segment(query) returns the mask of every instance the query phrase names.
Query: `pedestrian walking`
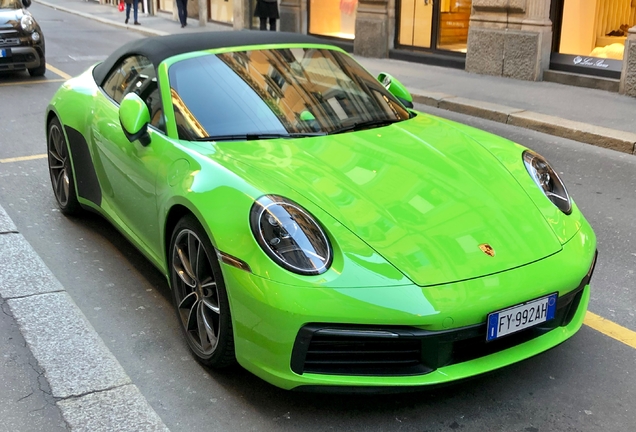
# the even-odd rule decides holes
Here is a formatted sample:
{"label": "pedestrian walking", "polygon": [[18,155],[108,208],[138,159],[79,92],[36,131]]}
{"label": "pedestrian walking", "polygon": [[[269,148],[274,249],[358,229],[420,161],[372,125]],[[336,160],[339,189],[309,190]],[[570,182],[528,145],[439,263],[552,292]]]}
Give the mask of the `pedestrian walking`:
{"label": "pedestrian walking", "polygon": [[187,6],[188,0],[176,0],[178,10],[178,14],[181,25],[181,29],[187,26]]}
{"label": "pedestrian walking", "polygon": [[138,4],[139,0],[125,0],[126,6],[126,13],[125,24],[128,24],[130,16],[131,5],[133,9],[133,13],[134,25],[140,25],[139,21],[138,20]]}
{"label": "pedestrian walking", "polygon": [[254,16],[259,17],[260,21],[260,30],[267,30],[266,27],[267,21],[269,21],[269,31],[276,31],[276,20],[280,18],[279,13],[277,0],[257,0]]}

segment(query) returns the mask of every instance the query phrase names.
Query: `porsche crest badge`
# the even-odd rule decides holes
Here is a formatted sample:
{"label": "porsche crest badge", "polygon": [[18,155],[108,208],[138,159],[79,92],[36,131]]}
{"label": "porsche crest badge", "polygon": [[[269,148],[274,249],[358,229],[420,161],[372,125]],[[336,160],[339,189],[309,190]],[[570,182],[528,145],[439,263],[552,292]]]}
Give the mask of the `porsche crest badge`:
{"label": "porsche crest badge", "polygon": [[482,244],[478,246],[481,250],[483,252],[491,257],[493,257],[495,256],[495,252],[491,245],[487,244]]}

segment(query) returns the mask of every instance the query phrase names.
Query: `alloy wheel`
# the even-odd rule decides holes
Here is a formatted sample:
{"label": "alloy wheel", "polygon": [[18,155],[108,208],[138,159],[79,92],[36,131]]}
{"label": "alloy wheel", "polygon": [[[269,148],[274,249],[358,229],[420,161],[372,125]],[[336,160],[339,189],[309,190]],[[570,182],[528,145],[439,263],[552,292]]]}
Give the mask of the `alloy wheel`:
{"label": "alloy wheel", "polygon": [[65,207],[68,205],[70,193],[70,179],[68,171],[69,165],[65,139],[60,128],[57,124],[52,124],[49,129],[48,144],[48,154],[49,168],[55,196],[61,207]]}
{"label": "alloy wheel", "polygon": [[176,305],[179,318],[191,345],[198,355],[204,357],[210,356],[215,352],[220,336],[220,326],[221,310],[219,298],[219,293],[211,262],[205,247],[196,233],[189,229],[184,229],[178,233],[173,246],[172,255],[172,266]]}

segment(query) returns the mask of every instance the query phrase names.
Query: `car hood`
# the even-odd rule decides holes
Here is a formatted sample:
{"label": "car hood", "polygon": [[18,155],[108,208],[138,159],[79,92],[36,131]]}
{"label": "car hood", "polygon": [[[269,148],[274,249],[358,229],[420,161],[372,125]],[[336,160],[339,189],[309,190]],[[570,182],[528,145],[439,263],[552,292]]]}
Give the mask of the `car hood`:
{"label": "car hood", "polygon": [[[447,283],[492,274],[536,261],[559,251],[562,245],[540,212],[518,183],[499,161],[470,137],[447,125],[441,125],[433,116],[419,115],[413,119],[386,127],[342,134],[308,138],[216,143],[217,156],[226,156],[246,163],[253,169],[294,189],[302,196],[331,215],[417,284],[423,286]],[[347,248],[335,239],[336,247]],[[495,256],[488,255],[491,247]],[[521,150],[518,156],[521,164]]]}

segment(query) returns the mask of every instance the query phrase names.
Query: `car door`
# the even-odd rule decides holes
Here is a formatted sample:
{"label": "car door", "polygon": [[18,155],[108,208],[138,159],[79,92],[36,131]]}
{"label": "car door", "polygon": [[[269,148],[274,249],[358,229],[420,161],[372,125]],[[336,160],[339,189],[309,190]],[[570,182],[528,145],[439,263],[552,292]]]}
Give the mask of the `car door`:
{"label": "car door", "polygon": [[[165,134],[163,111],[154,66],[147,58],[139,55],[132,55],[122,60],[108,75],[96,99],[92,136],[96,157],[96,169],[103,192],[102,208],[124,232],[146,252],[158,259],[161,252],[157,210],[156,189],[156,179],[166,147],[170,145],[170,141]],[[150,144],[144,145],[138,140],[131,142],[124,135],[119,119],[119,104],[129,92],[136,92],[148,105],[152,117],[148,130],[150,137]]]}

